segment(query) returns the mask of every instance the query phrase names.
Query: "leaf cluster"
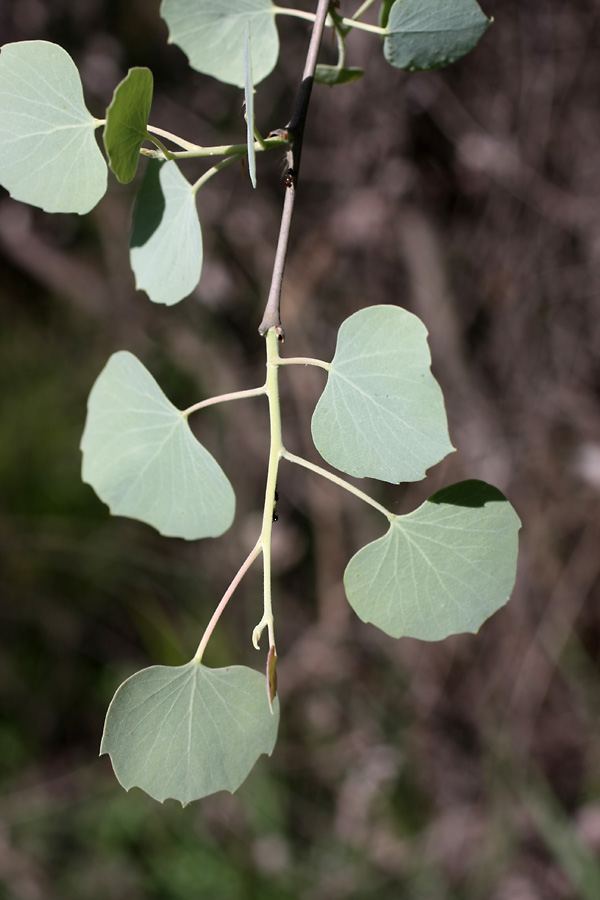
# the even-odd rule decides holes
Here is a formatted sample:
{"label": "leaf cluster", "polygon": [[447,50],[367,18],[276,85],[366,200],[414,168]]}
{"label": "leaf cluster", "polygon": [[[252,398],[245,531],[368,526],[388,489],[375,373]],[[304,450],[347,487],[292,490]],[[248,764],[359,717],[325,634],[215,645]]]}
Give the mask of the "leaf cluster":
{"label": "leaf cluster", "polygon": [[[299,466],[329,480],[377,510],[387,522],[386,534],[356,552],[345,569],[344,584],[348,600],[359,617],[393,636],[437,640],[458,632],[473,632],[508,600],[515,575],[519,519],[499,490],[475,480],[441,490],[409,515],[396,516],[341,475],[395,483],[417,481],[452,451],[442,393],[433,376],[425,327],[415,316],[394,305],[364,308],[341,324],[333,360],[282,357],[277,295],[277,320],[265,326],[266,372],[264,385],[198,401],[183,411],[174,406],[142,363],[128,351],[117,352],[108,361],[91,391],[82,442],[83,478],[114,513],[147,523],[164,535],[189,540],[220,536],[231,526],[235,513],[235,491],[223,468],[189,428],[189,417],[209,405],[263,396],[267,399],[270,445],[261,530],[254,545],[219,602],[191,661],[180,667],[154,666],[132,675],[116,692],[107,716],[101,751],[110,754],[117,777],[126,789],[136,785],[161,801],[172,796],[184,804],[219,790],[236,790],[261,754],[273,752],[278,724],[275,624],[271,592],[271,544],[281,464]],[[7,150],[0,161],[0,179],[15,198],[53,212],[88,212],[106,191],[107,167],[94,135],[101,126],[109,167],[124,184],[135,177],[140,157],[148,157],[134,212],[129,254],[137,285],[155,302],[171,305],[188,296],[200,280],[203,251],[196,197],[202,185],[229,164],[246,159],[251,180],[256,187],[256,153],[284,147],[289,157],[282,233],[286,244],[295,193],[304,120],[313,79],[331,85],[349,84],[363,73],[345,65],[347,37],[358,28],[374,34],[390,64],[409,71],[444,66],[470,51],[490,24],[474,0],[382,0],[378,26],[362,21],[373,0],[366,0],[349,19],[321,0],[315,15],[278,7],[268,0],[163,0],[161,9],[172,41],[182,48],[194,69],[244,89],[246,140],[231,146],[205,147],[149,124],[154,79],[147,68],[133,68],[116,88],[104,120],[96,120],[86,108],[77,68],[66,52],[54,44],[37,41],[4,46],[0,55],[0,139]],[[254,124],[255,86],[273,70],[279,54],[276,15],[294,16],[315,21],[298,107],[288,125],[261,137]],[[264,632],[269,636],[265,676],[245,666],[208,669],[202,662],[208,640],[241,580],[260,556],[264,571],[264,612],[251,637],[257,650]],[[317,366],[327,371],[327,382],[313,414],[311,428],[315,449],[339,474],[287,451],[282,430],[279,388],[280,369],[293,366]],[[337,39],[338,65],[317,67],[312,45],[318,46],[325,16]],[[192,185],[181,171],[186,159],[220,157]],[[286,247],[274,264],[280,283]]]}
{"label": "leaf cluster", "polygon": [[[0,58],[0,140],[4,149],[0,162],[0,182],[14,198],[49,212],[86,214],[100,201],[107,189],[107,166],[95,140],[94,130],[103,127],[103,141],[110,169],[123,184],[133,180],[141,154],[155,158],[157,162],[147,167],[135,208],[130,246],[130,260],[138,288],[145,291],[153,302],[171,305],[188,296],[200,281],[203,257],[201,229],[196,202],[198,189],[224,167],[247,157],[251,182],[256,186],[255,153],[288,146],[280,128],[273,127],[274,137],[262,138],[254,129],[254,88],[273,71],[281,51],[275,18],[282,15],[314,19],[312,14],[277,6],[270,0],[240,0],[233,5],[227,0],[163,0],[160,11],[169,29],[169,40],[183,50],[194,70],[244,89],[247,125],[247,141],[224,147],[205,147],[149,124],[154,80],[149,68],[133,68],[116,88],[104,120],[95,119],[86,108],[78,70],[69,55],[59,46],[41,40],[4,45]],[[395,0],[383,0],[380,12],[380,26],[368,25],[361,18],[371,2],[364,3],[351,19],[340,16],[332,4],[327,23],[337,37],[338,59],[336,66],[317,66],[314,79],[329,85],[347,84],[362,76],[363,70],[345,65],[347,36],[355,29],[366,30],[382,43],[385,58],[396,68],[412,71],[432,69],[453,62],[473,48],[491,23],[474,0]],[[224,157],[191,185],[179,167],[186,158],[209,158]]]}

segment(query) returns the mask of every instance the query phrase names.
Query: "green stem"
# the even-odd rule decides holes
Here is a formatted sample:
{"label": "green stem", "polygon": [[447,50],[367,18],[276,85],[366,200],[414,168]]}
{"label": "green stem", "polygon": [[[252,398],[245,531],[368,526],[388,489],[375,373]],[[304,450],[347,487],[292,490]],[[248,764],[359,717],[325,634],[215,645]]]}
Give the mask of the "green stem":
{"label": "green stem", "polygon": [[204,150],[205,148],[181,138],[161,128],[147,124],[147,131],[165,138],[178,146],[188,150]]}
{"label": "green stem", "polygon": [[285,15],[313,22],[315,21],[315,14],[291,8],[286,8],[275,6],[274,9],[275,14]]}
{"label": "green stem", "polygon": [[342,70],[344,68],[346,52],[345,33],[343,29],[336,26],[335,31],[338,53],[338,58],[336,66],[337,70]]}
{"label": "green stem", "polygon": [[342,18],[342,25],[382,36],[386,36],[388,32],[386,28],[357,21],[353,19]]}
{"label": "green stem", "polygon": [[[159,134],[186,148],[180,151],[168,151],[156,138],[149,134],[147,138],[161,148],[161,152],[166,154],[168,159],[182,159],[203,158],[217,156],[229,156],[247,153],[247,142],[242,144],[230,144],[205,147],[187,142],[160,129],[148,126],[148,132]],[[254,145],[256,152],[274,149],[286,145],[287,141],[280,137],[264,139],[257,135],[257,139]],[[147,156],[156,156],[154,152],[142,147],[141,152]]]}
{"label": "green stem", "polygon": [[[387,34],[387,29],[378,26],[372,25],[344,17],[340,17],[340,22],[345,26],[384,36]],[[275,7],[274,10],[276,14],[286,15],[310,21],[315,21],[315,14],[293,9],[279,7]],[[331,21],[325,23],[330,27]]]}
{"label": "green stem", "polygon": [[252,641],[258,650],[261,636],[266,627],[268,631],[270,648],[275,646],[271,582],[271,547],[274,509],[279,463],[284,451],[282,438],[278,375],[279,351],[279,338],[275,328],[270,328],[266,335],[267,365],[266,390],[269,402],[270,434],[270,447],[261,533],[258,542],[262,549],[264,573],[264,608],[262,618],[253,631]]}
{"label": "green stem", "polygon": [[267,139],[263,138],[255,125],[253,129],[254,138],[259,145],[262,150],[270,149],[269,148],[267,143]]}
{"label": "green stem", "polygon": [[391,522],[397,517],[368,495],[343,479],[314,464],[283,449],[281,455],[285,459],[295,464],[303,467],[323,477],[346,490],[373,507],[381,513]]}
{"label": "green stem", "polygon": [[[206,171],[192,186],[192,192],[195,194],[199,189],[203,185],[211,178],[220,171],[230,165],[243,159],[247,156],[248,150],[247,144],[208,148],[211,152],[196,153],[191,151],[171,154],[172,158],[177,159],[197,157],[202,156],[217,155],[218,152],[224,154],[235,153]],[[279,138],[264,141],[265,149],[271,149],[286,144],[287,142]],[[257,141],[254,146],[256,151],[259,152],[263,149]]]}
{"label": "green stem", "polygon": [[156,136],[151,135],[147,128],[146,136],[148,140],[155,144],[167,160],[173,159],[174,155]]}
{"label": "green stem", "polygon": [[192,413],[209,406],[216,404],[233,400],[248,398],[262,395],[266,393],[266,384],[258,388],[232,392],[212,397],[194,404],[181,412],[182,416],[187,417]]}
{"label": "green stem", "polygon": [[228,158],[217,164],[206,171],[192,186],[192,193],[195,194],[203,184],[220,171],[233,163],[234,163],[246,157],[247,151],[247,146],[242,144],[244,152]]}
{"label": "green stem", "polygon": [[266,393],[269,401],[270,436],[270,447],[261,532],[254,546],[238,571],[218,605],[206,628],[194,657],[195,662],[200,663],[209,640],[223,612],[235,590],[256,558],[262,553],[263,559],[264,603],[262,619],[253,631],[252,640],[254,645],[258,650],[260,638],[266,627],[269,637],[269,648],[275,648],[274,623],[272,608],[271,564],[271,552],[273,517],[279,462],[284,452],[282,436],[278,380],[279,340],[276,330],[272,328],[266,334],[267,371],[265,385],[259,388],[227,394],[199,403],[183,412],[183,416],[208,404],[243,397],[257,396]]}
{"label": "green stem", "polygon": [[221,615],[234,592],[237,587],[256,558],[259,556],[261,549],[259,542],[257,542],[235,576],[214,612],[206,628],[194,657],[195,663],[200,663],[209,640],[219,620]]}
{"label": "green stem", "polygon": [[358,20],[377,0],[365,0],[365,1],[352,16],[352,20]]}
{"label": "green stem", "polygon": [[328,371],[331,369],[331,364],[319,359],[300,357],[293,357],[288,358],[280,358],[276,364],[280,366],[291,365],[309,365],[321,367]]}

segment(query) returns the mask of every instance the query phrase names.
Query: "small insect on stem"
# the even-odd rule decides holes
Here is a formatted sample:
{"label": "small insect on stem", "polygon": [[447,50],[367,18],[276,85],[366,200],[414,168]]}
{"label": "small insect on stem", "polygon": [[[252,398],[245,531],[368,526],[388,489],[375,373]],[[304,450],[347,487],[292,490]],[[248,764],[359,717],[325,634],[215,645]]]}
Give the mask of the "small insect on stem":
{"label": "small insect on stem", "polygon": [[286,167],[285,178],[285,188],[291,188],[294,183],[295,174],[293,166],[293,134],[286,128],[281,128],[270,131],[268,138],[283,138],[287,143],[285,155],[285,163]]}

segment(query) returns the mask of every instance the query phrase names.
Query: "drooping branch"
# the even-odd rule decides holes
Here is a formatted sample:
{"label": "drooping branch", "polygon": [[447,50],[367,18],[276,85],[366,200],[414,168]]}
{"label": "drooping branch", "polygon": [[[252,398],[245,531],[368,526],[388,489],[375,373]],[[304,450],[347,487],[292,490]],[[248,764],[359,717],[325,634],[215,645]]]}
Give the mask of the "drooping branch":
{"label": "drooping branch", "polygon": [[286,179],[286,189],[279,236],[273,270],[270,289],[262,321],[259,327],[259,333],[264,335],[272,326],[280,329],[279,333],[283,338],[283,331],[281,327],[280,306],[281,291],[291,223],[298,179],[304,130],[318,56],[325,23],[331,0],[318,0],[318,5],[297,100],[291,119],[285,130],[289,136],[291,151],[291,162]]}

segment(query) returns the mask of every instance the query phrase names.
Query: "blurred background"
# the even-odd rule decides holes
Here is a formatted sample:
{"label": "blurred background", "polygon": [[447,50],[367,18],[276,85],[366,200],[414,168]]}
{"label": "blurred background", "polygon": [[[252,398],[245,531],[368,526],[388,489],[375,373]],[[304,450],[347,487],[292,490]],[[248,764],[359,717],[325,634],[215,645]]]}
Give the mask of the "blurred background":
{"label": "blurred background", "polygon": [[[107,196],[89,216],[52,216],[0,197],[0,897],[18,900],[149,900],[309,898],[313,900],[555,900],[600,898],[600,513],[600,6],[591,0],[481,0],[496,22],[472,54],[445,71],[407,76],[386,65],[378,39],[358,32],[348,39],[348,65],[365,65],[367,75],[356,84],[313,91],[283,299],[286,354],[332,358],[339,323],[362,306],[392,302],[419,314],[428,326],[435,373],[444,390],[455,454],[408,488],[369,483],[366,488],[395,512],[408,512],[443,485],[468,477],[490,480],[508,496],[524,523],[517,585],[510,603],[475,635],[433,644],[391,639],[357,620],[344,598],[341,575],[352,553],[384,530],[380,517],[350,496],[294,467],[281,468],[275,546],[275,588],[282,720],[278,744],[236,795],[219,794],[185,808],[118,787],[107,758],[97,756],[105,711],[116,687],[129,674],[152,663],[179,664],[190,659],[212,611],[258,534],[266,468],[266,408],[262,399],[207,409],[193,423],[232,480],[239,500],[235,525],[224,538],[191,544],[161,538],[145,525],[114,517],[81,481],[79,445],[88,391],[111,351],[134,351],[181,408],[213,394],[262,384],[264,347],[257,331],[269,282],[283,196],[283,161],[277,153],[259,156],[257,192],[239,167],[230,167],[198,194],[206,257],[201,283],[192,296],[175,308],[156,307],[135,289],[126,246],[136,184],[120,187],[112,176]],[[159,2],[5,0],[0,8],[0,41],[43,39],[62,43],[81,69],[89,109],[99,118],[130,65],[148,65],[156,78],[151,122],[205,145],[245,139],[241,92],[190,71],[159,17]],[[263,134],[288,122],[310,33],[307,22],[277,17],[284,52],[275,72],[256,90],[257,123]],[[261,574],[257,565],[239,588],[208,647],[206,663],[265,666],[249,637],[261,614]],[[322,370],[282,371],[287,448],[315,460],[308,421],[325,380]],[[190,162],[184,174],[198,178],[203,164]],[[326,35],[322,59],[334,56]]]}

